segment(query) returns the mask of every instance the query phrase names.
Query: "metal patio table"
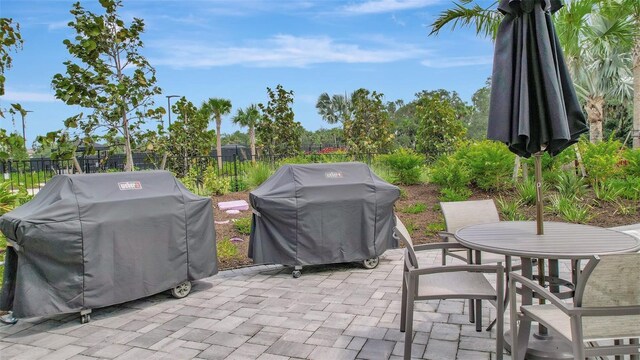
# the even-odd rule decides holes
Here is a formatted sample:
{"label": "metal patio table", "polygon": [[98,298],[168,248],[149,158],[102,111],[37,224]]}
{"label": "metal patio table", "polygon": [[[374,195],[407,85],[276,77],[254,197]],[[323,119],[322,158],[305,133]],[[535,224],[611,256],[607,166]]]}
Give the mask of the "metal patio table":
{"label": "metal patio table", "polygon": [[[520,257],[522,264],[522,275],[530,279],[534,278],[532,268],[532,259],[549,260],[549,283],[551,292],[559,293],[562,285],[570,290],[559,294],[566,298],[572,294],[572,283],[559,279],[558,260],[563,259],[574,260],[587,259],[594,255],[602,255],[640,251],[640,239],[624,233],[608,229],[588,225],[553,222],[544,222],[545,235],[536,235],[536,222],[530,221],[501,222],[468,226],[458,230],[454,236],[463,245],[479,253],[482,251],[510,256]],[[572,350],[569,344],[554,336],[552,332],[545,334],[543,328],[541,333],[535,333],[531,336],[526,354],[526,359],[573,359]],[[533,304],[533,292],[525,289],[522,293],[522,305]],[[523,338],[530,337],[530,327],[525,327],[518,336]],[[505,346],[508,350],[511,344],[505,340]],[[511,339],[506,334],[504,339]]]}

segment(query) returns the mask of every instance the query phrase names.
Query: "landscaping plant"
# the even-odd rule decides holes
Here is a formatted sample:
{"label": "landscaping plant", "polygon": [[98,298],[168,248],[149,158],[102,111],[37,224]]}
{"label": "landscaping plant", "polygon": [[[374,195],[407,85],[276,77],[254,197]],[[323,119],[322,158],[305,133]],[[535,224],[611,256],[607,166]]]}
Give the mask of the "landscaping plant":
{"label": "landscaping plant", "polygon": [[238,232],[244,235],[250,235],[251,231],[252,218],[250,217],[246,217],[242,218],[239,218],[234,220],[234,226]]}
{"label": "landscaping plant", "polygon": [[397,184],[408,185],[419,184],[422,171],[421,169],[425,161],[424,157],[416,153],[410,149],[403,149],[401,148],[388,155],[384,155],[380,157],[381,162],[386,165],[393,175]]}

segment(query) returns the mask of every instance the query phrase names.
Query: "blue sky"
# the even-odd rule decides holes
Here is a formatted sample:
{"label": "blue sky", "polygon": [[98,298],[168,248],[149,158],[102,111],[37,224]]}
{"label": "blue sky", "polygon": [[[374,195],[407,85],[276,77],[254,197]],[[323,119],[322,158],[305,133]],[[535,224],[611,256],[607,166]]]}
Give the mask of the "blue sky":
{"label": "blue sky", "polygon": [[[120,14],[126,22],[135,17],[144,19],[146,27],[143,53],[157,70],[157,77],[164,94],[156,99],[156,104],[166,106],[166,94],[184,95],[197,105],[209,97],[229,98],[233,105],[233,112],[252,103],[267,102],[266,87],[281,84],[288,90],[294,90],[296,119],[308,130],[331,127],[318,116],[314,105],[321,92],[347,94],[361,87],[384,93],[386,101],[412,100],[416,92],[442,88],[456,91],[467,101],[491,74],[492,42],[475,36],[472,30],[443,31],[438,37],[428,36],[429,26],[440,12],[451,5],[451,0],[188,0],[125,0]],[[6,93],[0,100],[1,108],[17,101],[33,112],[27,115],[27,141],[29,146],[37,135],[62,128],[64,119],[81,111],[55,99],[50,85],[53,75],[64,71],[63,62],[70,57],[61,41],[73,35],[67,24],[72,18],[69,12],[73,1],[53,0],[0,0],[0,16],[12,18],[20,24],[24,42],[23,50],[14,54],[14,67],[7,72]],[[229,133],[239,129],[227,117],[223,119],[222,133]],[[21,126],[5,119],[1,125],[11,131],[21,131]],[[80,1],[86,8],[99,11],[98,0]]]}

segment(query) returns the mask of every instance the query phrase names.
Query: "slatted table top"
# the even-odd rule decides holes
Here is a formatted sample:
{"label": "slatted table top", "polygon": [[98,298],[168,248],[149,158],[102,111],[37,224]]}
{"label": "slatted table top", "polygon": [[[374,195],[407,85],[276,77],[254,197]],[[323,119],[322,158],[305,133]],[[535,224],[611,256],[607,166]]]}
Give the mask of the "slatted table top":
{"label": "slatted table top", "polygon": [[530,221],[505,221],[501,222],[468,226],[458,230],[455,235],[458,241],[463,245],[472,249],[511,256],[530,258],[565,259],[581,259],[593,256],[619,253],[632,252],[640,250],[640,240],[628,234],[604,228],[588,225],[554,222],[544,222],[544,235],[536,235],[536,222]]}

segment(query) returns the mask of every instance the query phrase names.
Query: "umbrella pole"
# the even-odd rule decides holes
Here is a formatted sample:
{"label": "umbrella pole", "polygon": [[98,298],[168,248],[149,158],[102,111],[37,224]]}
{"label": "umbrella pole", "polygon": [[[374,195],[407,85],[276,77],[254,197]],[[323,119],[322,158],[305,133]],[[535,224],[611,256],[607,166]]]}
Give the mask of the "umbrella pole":
{"label": "umbrella pole", "polygon": [[[542,152],[534,153],[535,170],[536,192],[536,215],[537,235],[544,235],[543,216],[542,179],[541,159]],[[544,259],[538,259],[538,280],[540,286],[545,287],[545,266]],[[538,334],[544,336],[548,334],[548,330],[544,326],[540,325],[538,330]],[[544,299],[540,298],[539,302],[541,305],[545,303]]]}
{"label": "umbrella pole", "polygon": [[543,210],[542,187],[542,177],[541,160],[542,152],[534,153],[535,167],[536,195],[536,215],[537,231],[537,235],[544,235],[543,218]]}

